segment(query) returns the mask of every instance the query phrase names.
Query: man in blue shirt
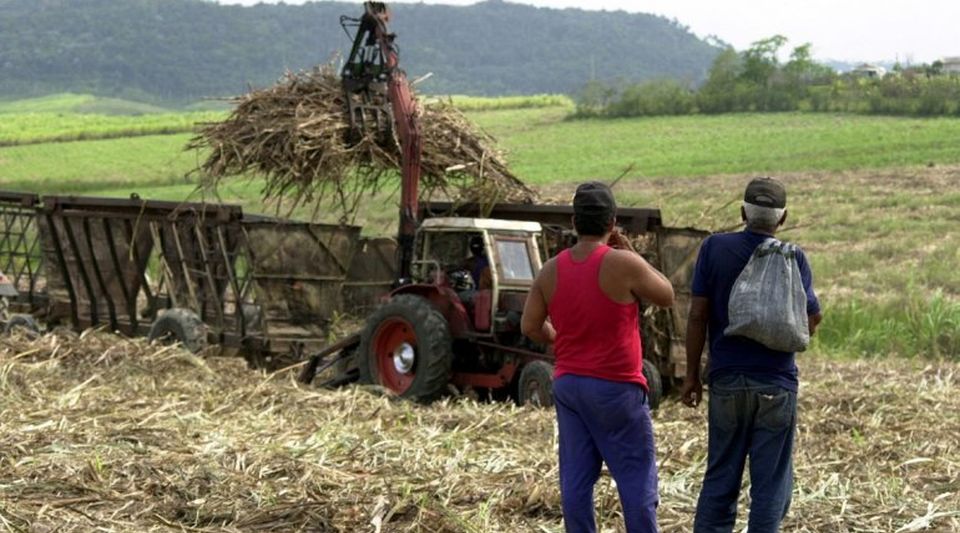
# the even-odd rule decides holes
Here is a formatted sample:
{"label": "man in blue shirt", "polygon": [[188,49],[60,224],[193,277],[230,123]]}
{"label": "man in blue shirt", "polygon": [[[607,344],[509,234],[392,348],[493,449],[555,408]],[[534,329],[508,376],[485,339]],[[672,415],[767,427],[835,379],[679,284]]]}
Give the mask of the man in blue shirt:
{"label": "man in blue shirt", "polygon": [[483,237],[478,235],[471,238],[469,242],[469,248],[471,255],[464,263],[464,268],[470,272],[476,290],[484,290],[492,288],[492,281],[489,260],[486,256]]}
{"label": "man in blue shirt", "polygon": [[[742,232],[712,235],[702,242],[692,284],[692,299],[686,340],[687,372],[681,391],[683,402],[690,407],[698,406],[702,395],[701,356],[708,332],[710,341],[709,374],[710,397],[708,413],[708,464],[697,508],[694,532],[732,532],[736,519],[736,506],[746,459],[750,457],[750,505],[748,528],[751,533],[776,532],[789,507],[792,489],[792,459],[798,384],[795,354],[773,350],[745,337],[723,335],[728,323],[728,302],[734,283],[757,246],[776,233],[786,219],[786,190],[780,182],[771,178],[756,178],[747,185],[740,213],[747,227]],[[796,257],[807,299],[810,334],[821,321],[820,305],[814,291],[810,266],[803,252],[798,247]]]}

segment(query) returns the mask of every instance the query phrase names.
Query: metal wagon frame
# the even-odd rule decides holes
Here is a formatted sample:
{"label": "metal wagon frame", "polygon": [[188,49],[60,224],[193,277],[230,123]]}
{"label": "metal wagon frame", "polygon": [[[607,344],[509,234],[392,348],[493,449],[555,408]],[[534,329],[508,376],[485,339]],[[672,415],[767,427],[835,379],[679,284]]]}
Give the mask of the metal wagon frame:
{"label": "metal wagon frame", "polygon": [[18,296],[9,301],[10,311],[18,313],[38,313],[46,303],[46,280],[44,272],[36,212],[40,199],[39,195],[6,191],[0,191],[0,272],[4,272],[18,292]]}
{"label": "metal wagon frame", "polygon": [[271,367],[299,359],[328,343],[327,328],[342,306],[340,290],[348,275],[360,228],[248,215],[237,205],[144,200],[135,196],[128,199],[63,196],[0,192],[0,263],[9,268],[19,290],[16,309],[35,314],[51,325],[68,324],[76,330],[102,326],[129,336],[150,336],[153,324],[168,309],[183,309],[193,313],[204,326],[206,342],[241,352],[253,365]]}

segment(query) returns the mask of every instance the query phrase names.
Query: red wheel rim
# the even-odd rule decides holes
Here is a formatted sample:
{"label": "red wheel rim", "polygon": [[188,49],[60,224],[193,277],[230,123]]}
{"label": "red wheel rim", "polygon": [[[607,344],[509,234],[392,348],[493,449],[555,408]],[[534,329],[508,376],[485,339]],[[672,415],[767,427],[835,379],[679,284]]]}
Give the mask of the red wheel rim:
{"label": "red wheel rim", "polygon": [[413,383],[416,373],[416,336],[412,324],[402,318],[389,318],[380,324],[374,335],[373,344],[374,355],[380,383],[398,394],[406,392]]}

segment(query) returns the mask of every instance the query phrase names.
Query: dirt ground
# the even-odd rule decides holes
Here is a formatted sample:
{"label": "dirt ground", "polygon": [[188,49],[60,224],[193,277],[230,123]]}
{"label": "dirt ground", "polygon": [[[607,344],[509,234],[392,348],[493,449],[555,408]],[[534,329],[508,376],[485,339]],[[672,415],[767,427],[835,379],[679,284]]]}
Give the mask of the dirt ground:
{"label": "dirt ground", "polygon": [[[268,375],[248,370],[240,358],[198,358],[177,349],[157,347],[100,333],[60,333],[35,340],[0,338],[0,531],[371,531],[484,532],[561,531],[553,412],[452,398],[427,407],[387,398],[357,386],[329,392],[297,385],[291,372]],[[813,354],[801,357],[802,381],[793,506],[783,530],[817,532],[843,531],[898,532],[960,530],[960,364],[914,360],[833,361]],[[705,460],[705,409],[689,410],[670,398],[655,415],[660,472],[660,522],[664,531],[689,531]],[[622,531],[615,488],[605,474],[596,492],[602,530]]]}

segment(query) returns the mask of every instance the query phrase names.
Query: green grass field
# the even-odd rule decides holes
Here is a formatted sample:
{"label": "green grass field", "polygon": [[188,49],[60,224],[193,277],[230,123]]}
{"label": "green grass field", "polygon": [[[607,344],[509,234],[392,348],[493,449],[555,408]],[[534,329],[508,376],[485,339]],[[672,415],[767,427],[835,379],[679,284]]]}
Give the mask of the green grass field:
{"label": "green grass field", "polygon": [[138,115],[170,112],[170,110],[155,105],[113,98],[96,97],[88,94],[61,93],[41,97],[15,100],[0,100],[0,113],[6,114],[11,113],[90,113],[110,115]]}
{"label": "green grass field", "polygon": [[518,96],[484,97],[453,95],[440,100],[448,100],[461,110],[466,112],[473,111],[482,111],[526,109],[561,108],[572,110],[575,106],[574,101],[566,95],[552,94],[540,94],[542,95]]}
{"label": "green grass field", "polygon": [[960,162],[960,119],[912,119],[800,113],[665,117],[607,120],[564,120],[565,113],[562,109],[497,111],[471,115],[479,124],[499,138],[510,152],[515,171],[527,181],[538,184],[575,181],[590,177],[613,177],[630,164],[636,164],[636,178],[705,176],[722,174],[852,170]]}
{"label": "green grass field", "polygon": [[[725,174],[830,171],[893,168],[960,163],[960,120],[792,114],[768,114],[567,121],[568,107],[552,107],[468,112],[470,118],[501,141],[518,176],[537,185],[597,178],[613,178],[632,163],[636,167],[627,179],[684,178]],[[194,169],[196,158],[180,154],[189,134],[145,138],[131,146],[131,140],[64,143],[56,146],[0,147],[0,172],[3,182],[20,186],[43,182],[30,188],[43,191],[50,184],[69,181],[70,190],[106,192],[117,181],[124,187],[134,184],[154,189],[171,184],[170,175],[183,175]],[[214,112],[159,115],[140,117],[67,116],[56,124],[49,115],[14,115],[0,119],[0,139],[33,139],[82,134],[86,129],[106,134],[139,128],[143,135],[154,130],[182,131],[195,121],[211,120],[223,115]],[[129,160],[135,158],[149,163],[139,168],[130,168]],[[174,198],[183,191],[179,186],[163,196]],[[59,159],[50,151],[64,154]]]}
{"label": "green grass field", "polygon": [[161,113],[139,116],[63,113],[44,112],[0,115],[0,146],[15,146],[19,145],[119,138],[149,135],[166,135],[192,132],[198,122],[206,122],[220,120],[226,115],[216,112]]}
{"label": "green grass field", "polygon": [[[511,100],[461,99],[469,117],[500,141],[520,178],[540,187],[546,199],[568,199],[576,182],[591,179],[611,180],[633,165],[616,190],[623,205],[660,206],[667,224],[721,230],[737,226],[738,198],[748,177],[759,174],[781,175],[789,186],[791,211],[786,238],[799,242],[809,251],[826,308],[831,315],[819,340],[829,353],[872,354],[960,354],[960,239],[955,229],[960,211],[960,119],[919,119],[795,113],[569,121],[570,105],[545,96]],[[195,170],[202,155],[182,150],[192,134],[144,135],[153,131],[182,133],[193,121],[216,119],[222,112],[159,113],[137,117],[78,113],[64,110],[101,105],[100,101],[61,95],[55,98],[0,105],[0,143],[5,139],[33,139],[36,144],[0,147],[0,189],[55,193],[126,196],[135,191],[145,198],[180,200],[220,200],[239,203],[254,211],[272,211],[277,207],[261,203],[261,181],[249,178],[227,181],[215,192],[198,192]],[[395,222],[394,210],[378,208],[359,213],[367,233],[390,234]],[[113,139],[42,143],[45,137],[123,134],[137,135]],[[370,204],[391,204],[396,198],[379,198]]]}
{"label": "green grass field", "polygon": [[100,98],[89,95],[63,93],[44,97],[13,101],[0,101],[0,147],[47,143],[120,138],[147,135],[164,135],[193,132],[196,123],[220,120],[226,115],[222,110],[211,109],[203,102],[192,105],[187,110],[175,111],[148,104],[109,98]]}

